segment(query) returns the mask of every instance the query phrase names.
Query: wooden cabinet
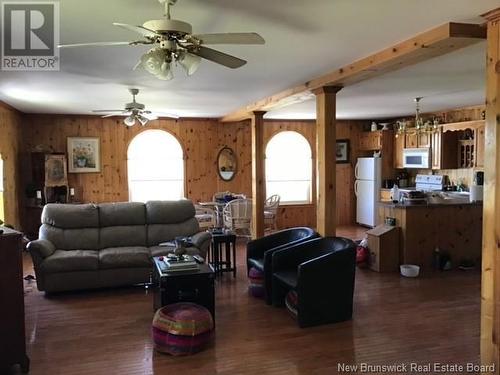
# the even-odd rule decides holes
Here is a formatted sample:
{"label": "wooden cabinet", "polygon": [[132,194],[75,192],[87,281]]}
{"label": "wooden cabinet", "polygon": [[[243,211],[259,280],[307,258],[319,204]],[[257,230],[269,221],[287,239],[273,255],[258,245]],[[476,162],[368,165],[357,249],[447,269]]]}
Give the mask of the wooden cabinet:
{"label": "wooden cabinet", "polygon": [[365,132],[360,134],[359,141],[359,151],[372,151],[381,150],[383,145],[382,144],[382,135],[383,137],[382,131],[375,131],[371,132]]}
{"label": "wooden cabinet", "polygon": [[405,136],[405,148],[417,148],[418,146],[418,136],[417,134],[412,132],[413,133],[406,133]]}
{"label": "wooden cabinet", "polygon": [[24,296],[22,266],[22,256],[21,233],[6,228],[0,227],[5,232],[0,235],[0,304],[2,307],[0,310],[0,374],[8,373],[9,368],[16,364],[20,364],[23,372],[29,372],[29,360],[26,353],[25,336],[24,305]]}
{"label": "wooden cabinet", "polygon": [[439,129],[438,131],[431,134],[431,155],[432,157],[431,166],[433,170],[448,169],[454,169],[458,168],[458,162],[457,158],[458,146],[457,134],[448,132],[444,133],[442,129]]}
{"label": "wooden cabinet", "polygon": [[403,151],[405,147],[405,139],[406,139],[405,135],[399,134],[401,135],[396,135],[394,139],[394,168],[399,169],[403,169],[404,167]]}
{"label": "wooden cabinet", "polygon": [[432,133],[431,138],[432,138],[431,145],[431,167],[433,170],[437,170],[441,169],[441,152],[442,148],[441,145],[442,135],[442,131],[440,128],[438,132]]}
{"label": "wooden cabinet", "polygon": [[426,132],[418,134],[417,139],[417,147],[421,148],[430,147],[431,147],[431,143],[432,133],[429,133]]}
{"label": "wooden cabinet", "polygon": [[484,160],[485,138],[485,126],[483,125],[478,127],[475,131],[476,153],[475,163],[475,167],[479,168],[483,168],[484,166]]}

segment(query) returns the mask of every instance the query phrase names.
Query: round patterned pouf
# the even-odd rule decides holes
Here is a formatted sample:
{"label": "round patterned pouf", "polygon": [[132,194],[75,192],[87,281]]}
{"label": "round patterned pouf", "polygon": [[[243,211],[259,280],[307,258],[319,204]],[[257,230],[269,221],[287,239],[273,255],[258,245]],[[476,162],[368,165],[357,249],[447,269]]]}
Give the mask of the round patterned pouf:
{"label": "round patterned pouf", "polygon": [[193,354],[202,350],[211,342],[214,330],[214,322],[211,314],[206,308],[193,303],[175,303],[164,307],[158,310],[155,314],[152,325],[152,331],[154,346],[157,351],[177,356]]}
{"label": "round patterned pouf", "polygon": [[254,297],[259,298],[264,298],[265,293],[264,282],[264,273],[257,269],[252,267],[249,272],[248,276],[249,280],[249,294]]}

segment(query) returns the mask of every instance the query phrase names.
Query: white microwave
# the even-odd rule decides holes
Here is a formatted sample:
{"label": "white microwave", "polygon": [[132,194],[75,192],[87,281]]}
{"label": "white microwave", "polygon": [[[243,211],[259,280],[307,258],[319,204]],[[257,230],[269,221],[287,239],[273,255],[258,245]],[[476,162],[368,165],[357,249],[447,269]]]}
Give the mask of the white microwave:
{"label": "white microwave", "polygon": [[403,151],[403,164],[404,168],[427,169],[431,167],[430,163],[431,159],[430,154],[430,148],[405,148]]}

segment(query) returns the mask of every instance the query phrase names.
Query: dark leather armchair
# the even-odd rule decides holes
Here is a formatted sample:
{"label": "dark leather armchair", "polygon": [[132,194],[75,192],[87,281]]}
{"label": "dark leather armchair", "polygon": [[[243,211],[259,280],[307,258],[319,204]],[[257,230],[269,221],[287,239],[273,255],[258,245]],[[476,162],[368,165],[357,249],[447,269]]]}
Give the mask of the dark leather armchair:
{"label": "dark leather armchair", "polygon": [[352,317],[355,276],[355,243],[348,239],[337,237],[327,237],[314,239],[273,253],[272,260],[273,275],[272,284],[272,301],[274,306],[283,306],[288,292],[292,290],[296,292],[296,310],[299,327],[305,327],[348,320]]}
{"label": "dark leather armchair", "polygon": [[247,273],[253,267],[264,273],[264,278],[266,299],[266,303],[271,304],[272,302],[271,294],[272,280],[272,254],[276,251],[320,236],[313,229],[306,227],[296,227],[290,229],[282,230],[261,238],[247,242]]}

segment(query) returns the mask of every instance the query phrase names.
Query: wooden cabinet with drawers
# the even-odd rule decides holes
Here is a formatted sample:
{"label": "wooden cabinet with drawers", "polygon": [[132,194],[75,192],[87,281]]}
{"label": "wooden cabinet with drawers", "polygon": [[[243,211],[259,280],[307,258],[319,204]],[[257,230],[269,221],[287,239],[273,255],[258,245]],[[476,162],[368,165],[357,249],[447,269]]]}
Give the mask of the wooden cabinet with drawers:
{"label": "wooden cabinet with drawers", "polygon": [[3,232],[0,236],[0,305],[3,307],[0,310],[0,374],[8,373],[10,367],[16,364],[20,364],[23,372],[29,372],[29,360],[26,352],[25,337],[24,292],[23,282],[21,233],[0,226],[0,228]]}

